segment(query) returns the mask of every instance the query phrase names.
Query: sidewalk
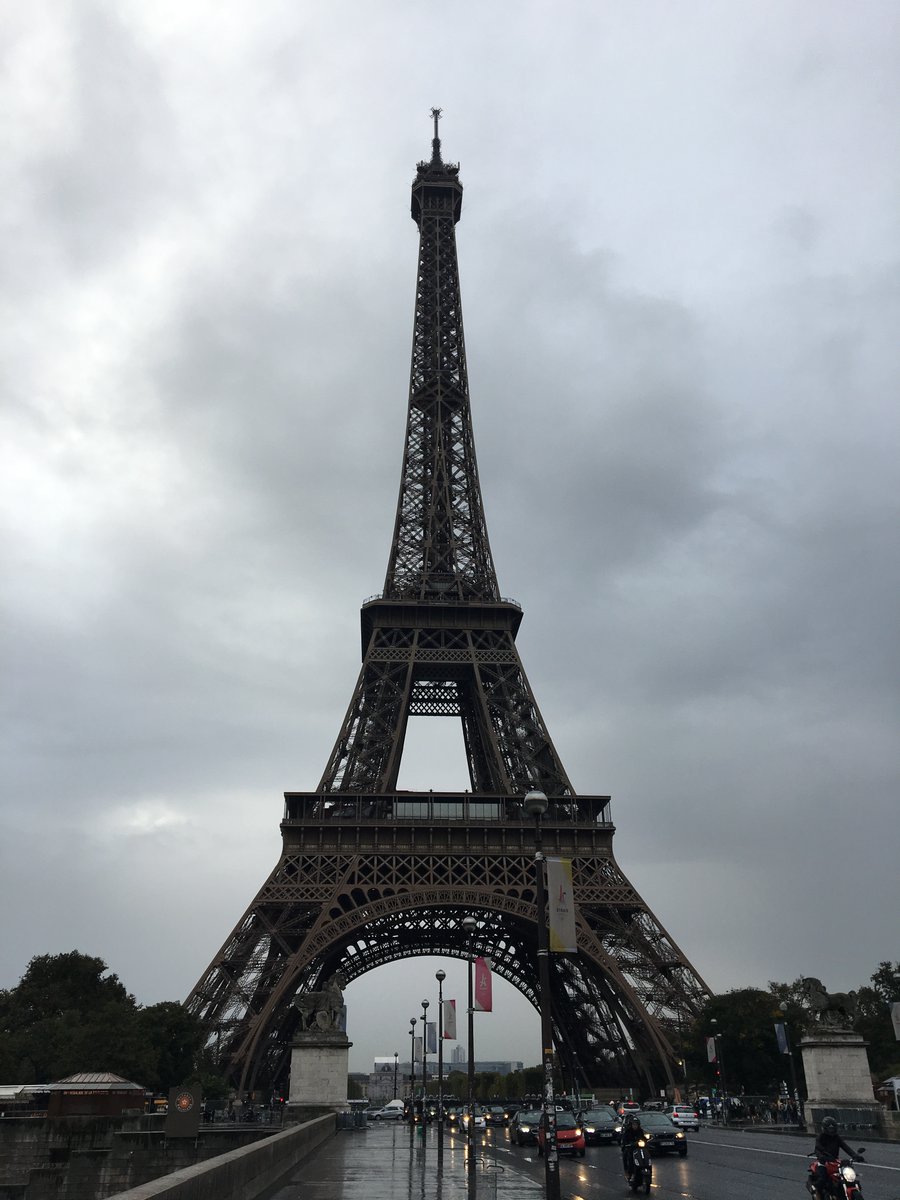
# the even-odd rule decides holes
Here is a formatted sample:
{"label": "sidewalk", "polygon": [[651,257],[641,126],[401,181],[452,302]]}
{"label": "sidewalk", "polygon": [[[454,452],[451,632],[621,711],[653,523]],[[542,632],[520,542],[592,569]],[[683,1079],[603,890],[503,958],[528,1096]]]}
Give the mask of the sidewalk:
{"label": "sidewalk", "polygon": [[[429,1127],[424,1141],[417,1133],[411,1145],[409,1127],[404,1123],[371,1123],[367,1129],[342,1130],[313,1155],[298,1165],[289,1183],[270,1194],[267,1200],[466,1200],[465,1143],[446,1133],[442,1153],[438,1145],[436,1127]],[[526,1176],[509,1168],[509,1162],[497,1163],[490,1142],[481,1148],[485,1157],[479,1160],[476,1178],[477,1200],[540,1200],[544,1189]]]}

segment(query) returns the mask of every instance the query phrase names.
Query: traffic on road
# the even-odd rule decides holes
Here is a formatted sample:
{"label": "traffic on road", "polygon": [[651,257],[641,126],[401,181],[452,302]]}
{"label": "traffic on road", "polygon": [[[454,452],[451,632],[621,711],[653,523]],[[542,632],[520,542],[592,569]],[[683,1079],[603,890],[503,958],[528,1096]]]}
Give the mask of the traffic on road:
{"label": "traffic on road", "polygon": [[[675,1200],[809,1200],[805,1185],[814,1138],[798,1134],[775,1134],[703,1125],[697,1134],[678,1129],[669,1120],[669,1126],[684,1151],[671,1152],[669,1134],[652,1155],[652,1195]],[[585,1157],[561,1155],[559,1165],[562,1200],[592,1200],[596,1197],[631,1195],[623,1170],[621,1148],[615,1140],[586,1142]],[[493,1162],[498,1170],[518,1172],[539,1184],[544,1179],[544,1163],[537,1143],[519,1140],[515,1120],[508,1129],[488,1128],[478,1135],[479,1153],[484,1163]],[[856,1168],[866,1200],[900,1200],[900,1143],[871,1143]],[[651,1125],[650,1114],[642,1113],[642,1124]],[[654,1114],[658,1122],[664,1114]]]}

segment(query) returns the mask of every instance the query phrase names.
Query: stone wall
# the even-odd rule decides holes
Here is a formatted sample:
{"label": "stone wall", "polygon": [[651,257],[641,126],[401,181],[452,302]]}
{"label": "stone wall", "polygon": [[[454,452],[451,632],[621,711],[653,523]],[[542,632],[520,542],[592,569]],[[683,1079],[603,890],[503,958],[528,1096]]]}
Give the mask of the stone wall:
{"label": "stone wall", "polygon": [[66,1118],[50,1120],[20,1117],[0,1119],[0,1200],[98,1200],[176,1171],[277,1136],[280,1126],[236,1126],[227,1122],[202,1125],[198,1139],[165,1139],[161,1118]]}
{"label": "stone wall", "polygon": [[289,1128],[255,1145],[232,1151],[208,1162],[180,1170],[162,1178],[114,1196],[109,1200],[255,1200],[267,1190],[283,1181],[299,1162],[313,1152],[335,1133],[336,1114],[331,1113]]}

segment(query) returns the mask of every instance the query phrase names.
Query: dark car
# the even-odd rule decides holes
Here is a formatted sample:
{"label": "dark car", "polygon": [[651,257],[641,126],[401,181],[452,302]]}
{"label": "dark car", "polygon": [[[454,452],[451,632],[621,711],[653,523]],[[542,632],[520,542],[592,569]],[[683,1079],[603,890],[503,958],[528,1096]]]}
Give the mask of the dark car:
{"label": "dark car", "polygon": [[677,1128],[666,1114],[651,1112],[643,1112],[639,1117],[642,1128],[649,1136],[649,1149],[652,1154],[676,1152],[682,1157],[687,1156],[687,1140],[683,1131]]}
{"label": "dark car", "polygon": [[611,1144],[620,1141],[622,1128],[621,1122],[613,1111],[607,1108],[585,1110],[578,1115],[583,1128],[585,1140],[588,1145],[601,1144]]}
{"label": "dark car", "polygon": [[508,1120],[508,1115],[505,1109],[502,1105],[491,1105],[484,1108],[486,1124],[492,1126],[503,1126],[507,1124]]}
{"label": "dark car", "polygon": [[[585,1140],[583,1128],[572,1112],[558,1111],[556,1115],[556,1141],[558,1153],[571,1152],[582,1157],[585,1155]],[[543,1155],[545,1140],[545,1125],[542,1117],[538,1130],[538,1136],[537,1140],[539,1156]]]}
{"label": "dark car", "polygon": [[542,1115],[540,1110],[521,1109],[514,1116],[509,1127],[510,1138],[519,1145],[536,1143],[539,1123]]}

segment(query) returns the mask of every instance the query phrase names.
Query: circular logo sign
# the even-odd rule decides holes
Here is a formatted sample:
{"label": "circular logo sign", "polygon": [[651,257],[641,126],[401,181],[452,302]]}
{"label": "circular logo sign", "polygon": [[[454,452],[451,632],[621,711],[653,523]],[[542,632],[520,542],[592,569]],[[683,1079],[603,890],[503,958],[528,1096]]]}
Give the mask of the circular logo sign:
{"label": "circular logo sign", "polygon": [[178,1112],[185,1113],[189,1112],[194,1107],[194,1096],[189,1092],[185,1091],[178,1094],[175,1100],[175,1106]]}

